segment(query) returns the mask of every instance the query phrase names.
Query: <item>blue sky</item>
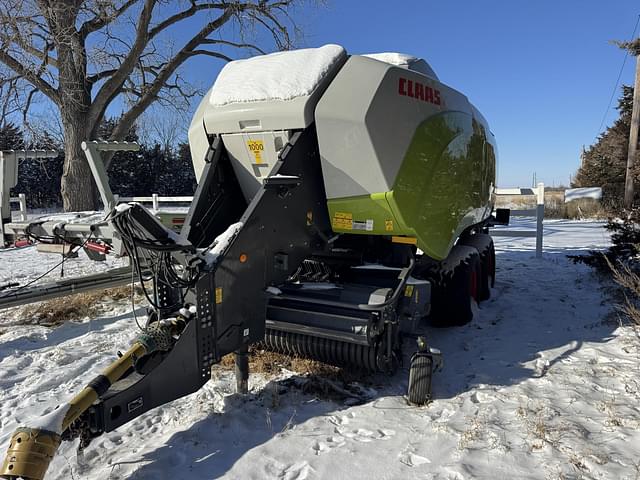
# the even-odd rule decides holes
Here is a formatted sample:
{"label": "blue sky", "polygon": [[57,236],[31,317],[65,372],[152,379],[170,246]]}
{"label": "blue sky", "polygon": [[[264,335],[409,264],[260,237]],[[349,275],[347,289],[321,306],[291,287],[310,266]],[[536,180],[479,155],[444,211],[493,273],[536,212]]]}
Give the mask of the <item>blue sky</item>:
{"label": "blue sky", "polygon": [[[350,54],[396,50],[427,59],[443,82],[465,93],[487,118],[497,138],[499,149],[498,185],[503,186],[529,186],[536,171],[538,180],[550,185],[567,184],[578,165],[581,148],[594,142],[625,54],[609,41],[629,38],[640,10],[640,2],[628,0],[603,1],[589,0],[529,0],[441,1],[415,0],[399,1],[327,0],[326,6],[302,8],[296,15],[306,34],[300,46],[318,46],[328,43],[342,44]],[[185,74],[210,85],[222,65],[207,59],[199,59],[186,66]],[[629,57],[622,78],[623,83],[632,84],[635,61]],[[610,124],[617,116],[615,99],[605,122]]]}

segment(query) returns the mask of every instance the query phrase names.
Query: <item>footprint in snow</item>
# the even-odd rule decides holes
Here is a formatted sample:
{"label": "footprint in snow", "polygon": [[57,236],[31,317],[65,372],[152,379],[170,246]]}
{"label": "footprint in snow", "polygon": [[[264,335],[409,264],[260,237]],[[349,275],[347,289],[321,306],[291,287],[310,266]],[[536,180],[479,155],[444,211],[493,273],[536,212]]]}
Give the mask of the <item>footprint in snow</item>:
{"label": "footprint in snow", "polygon": [[354,419],[355,415],[352,411],[342,416],[334,415],[328,418],[329,422],[334,424],[335,425],[347,425],[350,423],[350,419]]}
{"label": "footprint in snow", "polygon": [[399,458],[400,462],[410,467],[413,467],[431,463],[431,461],[427,458],[411,452],[400,453]]}
{"label": "footprint in snow", "polygon": [[480,391],[475,391],[470,397],[471,402],[474,403],[478,404],[487,403],[491,402],[493,400],[491,396],[487,394]]}
{"label": "footprint in snow", "polygon": [[327,437],[324,441],[318,441],[314,442],[313,449],[316,455],[321,455],[319,454],[325,453],[335,448],[343,446],[346,443],[345,438],[339,435]]}
{"label": "footprint in snow", "polygon": [[282,470],[278,476],[279,479],[284,480],[303,480],[307,479],[312,469],[306,461],[298,462],[288,466]]}
{"label": "footprint in snow", "polygon": [[349,430],[344,428],[336,427],[335,432],[343,437],[356,441],[365,443],[377,440],[387,440],[395,435],[395,431],[388,429],[379,429],[374,432],[366,429],[357,429]]}

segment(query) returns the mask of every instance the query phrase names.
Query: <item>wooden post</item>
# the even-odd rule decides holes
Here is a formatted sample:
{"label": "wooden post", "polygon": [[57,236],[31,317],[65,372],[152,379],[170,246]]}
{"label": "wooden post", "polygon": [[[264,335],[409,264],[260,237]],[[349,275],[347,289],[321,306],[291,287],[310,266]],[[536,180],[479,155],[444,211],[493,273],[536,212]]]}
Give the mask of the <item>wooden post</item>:
{"label": "wooden post", "polygon": [[634,196],[634,191],[633,170],[635,158],[637,153],[638,137],[638,132],[640,125],[640,56],[636,56],[636,69],[634,89],[633,106],[629,140],[628,155],[627,161],[625,185],[624,206],[628,209],[632,208]]}

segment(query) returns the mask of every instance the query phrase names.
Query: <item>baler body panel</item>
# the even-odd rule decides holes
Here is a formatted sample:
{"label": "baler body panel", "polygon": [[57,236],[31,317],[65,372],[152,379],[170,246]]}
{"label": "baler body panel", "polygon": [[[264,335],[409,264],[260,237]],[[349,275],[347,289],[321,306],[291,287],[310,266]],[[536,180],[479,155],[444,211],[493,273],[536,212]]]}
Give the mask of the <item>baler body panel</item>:
{"label": "baler body panel", "polygon": [[[440,82],[435,74],[430,75],[365,56],[348,56],[338,49],[331,63],[308,94],[286,100],[276,98],[237,102],[219,105],[212,103],[217,87],[229,88],[229,80],[217,81],[198,108],[189,132],[194,164],[197,175],[201,171],[210,134],[221,136],[246,201],[250,201],[272,171],[279,154],[295,130],[306,128],[315,121],[324,184],[332,229],[337,233],[404,236],[415,237],[418,247],[435,259],[445,258],[456,240],[465,229],[486,219],[491,212],[491,197],[495,175],[495,144],[487,123],[464,95]],[[270,70],[267,77],[258,75],[264,63],[271,62],[267,56],[250,59],[252,68],[247,70],[249,83],[264,81],[267,85],[291,82],[305,71]]]}
{"label": "baler body panel", "polygon": [[457,112],[447,112],[428,119],[419,126],[407,152],[392,191],[386,196],[396,219],[409,230],[406,234],[416,237],[418,246],[431,257],[440,260],[447,256],[455,241],[465,229],[486,219],[492,213],[491,196],[495,174],[495,157],[492,147],[486,147],[487,139],[485,128],[469,114]]}
{"label": "baler body panel", "polygon": [[402,235],[416,238],[418,247],[435,259],[445,258],[458,237],[465,229],[486,219],[491,213],[491,197],[495,176],[495,144],[485,120],[461,93],[425,75],[364,57],[352,56],[342,68],[320,100],[316,109],[316,121],[328,207],[333,229],[338,233]]}
{"label": "baler body panel", "polygon": [[[301,51],[283,52],[230,62],[225,67],[198,107],[189,128],[189,142],[196,178],[201,176],[211,135],[221,135],[234,164],[234,169],[240,178],[242,189],[247,201],[251,199],[273,167],[273,161],[261,163],[250,146],[263,143],[265,156],[270,158],[276,156],[289,139],[292,131],[304,129],[314,122],[314,114],[317,102],[348,57],[342,47],[328,45],[317,49],[306,49],[310,70],[313,70],[313,59],[317,56],[324,58],[325,64],[317,67],[315,79],[313,72],[308,72],[305,64],[295,63],[287,70],[281,70],[273,62],[290,54],[295,55]],[[221,89],[227,91],[237,91],[240,97],[245,88],[256,93],[255,99],[246,98],[242,101],[231,101],[221,104],[217,103],[217,94]],[[310,82],[314,85],[309,91],[287,99],[277,98],[283,91],[279,86],[290,85],[293,89],[301,82]],[[222,75],[228,67],[235,71],[235,75]],[[274,90],[273,98],[269,98],[269,89]]]}

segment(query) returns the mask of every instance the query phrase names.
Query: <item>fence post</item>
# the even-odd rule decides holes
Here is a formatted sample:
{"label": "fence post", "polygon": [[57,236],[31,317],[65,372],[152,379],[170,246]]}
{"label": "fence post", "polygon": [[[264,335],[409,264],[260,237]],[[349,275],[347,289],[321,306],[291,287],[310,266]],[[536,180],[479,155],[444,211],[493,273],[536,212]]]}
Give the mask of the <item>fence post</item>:
{"label": "fence post", "polygon": [[18,195],[19,202],[20,214],[21,221],[26,222],[27,220],[27,211],[26,196],[23,192]]}
{"label": "fence post", "polygon": [[544,208],[544,183],[538,183],[537,190],[537,194],[536,223],[536,258],[542,258],[543,240],[543,230]]}
{"label": "fence post", "polygon": [[154,193],[153,195],[152,193],[152,201],[153,209],[156,211],[160,210],[159,209],[159,198],[158,194]]}

